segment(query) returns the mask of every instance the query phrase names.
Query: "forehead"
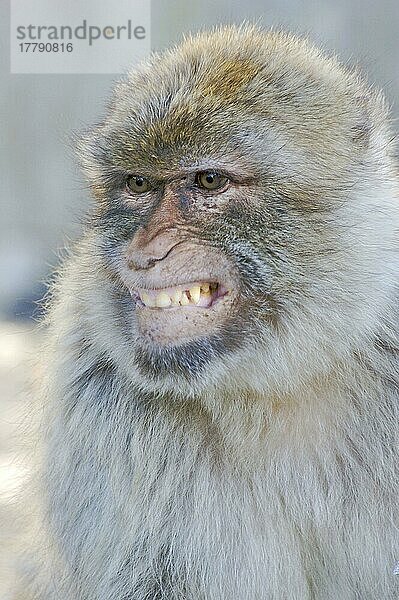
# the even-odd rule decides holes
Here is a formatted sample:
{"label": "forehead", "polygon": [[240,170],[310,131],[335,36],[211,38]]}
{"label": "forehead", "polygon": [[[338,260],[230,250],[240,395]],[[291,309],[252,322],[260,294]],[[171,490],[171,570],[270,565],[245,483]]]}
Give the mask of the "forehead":
{"label": "forehead", "polygon": [[185,162],[195,165],[207,157],[219,161],[228,156],[254,159],[256,152],[260,161],[275,161],[277,151],[283,162],[290,162],[288,157],[290,146],[305,155],[334,157],[336,145],[348,133],[345,129],[348,115],[348,107],[344,100],[343,91],[309,69],[301,68],[297,55],[294,60],[287,52],[273,50],[254,56],[253,48],[246,53],[210,51],[204,57],[196,47],[154,58],[149,64],[142,66],[117,86],[102,133],[113,159],[128,170],[136,167],[146,171],[178,169]]}
{"label": "forehead", "polygon": [[248,59],[235,59],[220,62],[211,61],[200,69],[193,64],[186,66],[183,62],[172,65],[157,64],[151,73],[135,73],[117,89],[108,119],[110,127],[117,128],[121,126],[129,135],[140,153],[149,155],[153,154],[157,155],[171,148],[187,150],[187,145],[200,148],[204,143],[213,145],[214,149],[220,148],[221,155],[225,150],[227,140],[242,123],[239,106],[245,86],[255,77],[261,67]]}

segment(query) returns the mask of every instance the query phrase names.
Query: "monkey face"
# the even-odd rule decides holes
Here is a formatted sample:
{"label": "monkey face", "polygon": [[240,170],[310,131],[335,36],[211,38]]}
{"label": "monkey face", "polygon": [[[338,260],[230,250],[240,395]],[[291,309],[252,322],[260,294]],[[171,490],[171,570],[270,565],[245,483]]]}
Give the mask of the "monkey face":
{"label": "monkey face", "polygon": [[203,231],[213,201],[216,209],[226,201],[222,195],[228,193],[229,179],[213,171],[208,171],[193,173],[182,170],[175,176],[160,182],[150,182],[147,178],[132,176],[128,181],[126,188],[126,203],[144,204],[146,212],[146,221],[132,237],[125,254],[128,271],[124,271],[122,276],[132,296],[135,307],[139,330],[143,338],[158,345],[180,345],[211,334],[218,330],[231,312],[238,294],[239,280],[229,259],[205,238]]}
{"label": "monkey face", "polygon": [[[205,382],[218,370],[227,379],[263,389],[272,382],[292,382],[327,368],[334,355],[343,355],[360,330],[359,310],[373,319],[373,305],[381,300],[377,284],[371,297],[366,276],[369,268],[379,277],[379,257],[371,243],[364,254],[357,240],[370,236],[368,200],[382,194],[383,180],[375,167],[367,111],[358,96],[369,93],[356,78],[314,51],[304,42],[291,44],[279,34],[235,33],[232,47],[226,48],[209,33],[171,53],[151,60],[118,85],[104,121],[86,135],[80,147],[82,163],[98,203],[90,221],[107,275],[115,287],[106,318],[117,316],[122,344],[134,358],[136,367],[149,379],[174,377]],[[372,193],[365,194],[361,184],[366,178]]]}
{"label": "monkey face", "polygon": [[94,222],[101,234],[101,246],[103,254],[125,292],[123,309],[125,323],[133,338],[136,361],[147,374],[175,371],[189,377],[199,373],[207,363],[240,347],[244,336],[250,337],[254,321],[248,317],[254,315],[254,291],[256,287],[263,318],[268,312],[259,285],[255,286],[256,273],[240,263],[240,256],[234,246],[245,240],[237,235],[237,226],[249,208],[248,187],[254,178],[250,173],[241,169],[236,159],[229,164],[224,160],[199,160],[180,156],[174,169],[135,175],[128,174],[112,207],[106,204],[104,212],[98,212]]}

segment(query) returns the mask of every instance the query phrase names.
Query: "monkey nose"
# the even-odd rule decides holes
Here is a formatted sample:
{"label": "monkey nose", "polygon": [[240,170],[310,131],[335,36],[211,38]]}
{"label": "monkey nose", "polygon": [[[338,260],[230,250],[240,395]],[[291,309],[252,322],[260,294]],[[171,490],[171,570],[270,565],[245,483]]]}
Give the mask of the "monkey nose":
{"label": "monkey nose", "polygon": [[137,233],[129,245],[127,253],[127,263],[130,269],[135,270],[147,270],[154,266],[157,262],[161,261],[166,258],[174,247],[179,243],[172,231],[156,235],[149,240],[145,232],[142,231]]}
{"label": "monkey nose", "polygon": [[163,260],[161,259],[146,255],[144,252],[135,252],[134,254],[128,257],[128,265],[130,269],[135,270],[148,270],[154,265],[157,260]]}

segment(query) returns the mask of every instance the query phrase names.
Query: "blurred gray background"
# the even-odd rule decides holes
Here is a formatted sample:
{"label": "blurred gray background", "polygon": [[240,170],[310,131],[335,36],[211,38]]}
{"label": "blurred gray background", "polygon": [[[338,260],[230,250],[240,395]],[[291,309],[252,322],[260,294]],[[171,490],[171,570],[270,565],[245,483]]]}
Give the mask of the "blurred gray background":
{"label": "blurred gray background", "polygon": [[[32,314],[32,301],[42,294],[42,281],[57,262],[60,248],[79,231],[79,216],[88,204],[88,193],[78,170],[69,140],[72,132],[96,121],[102,113],[104,102],[116,77],[106,75],[11,75],[9,71],[9,9],[7,0],[0,0],[1,41],[0,70],[0,118],[1,122],[0,157],[1,236],[0,241],[0,315],[4,318],[20,318]],[[248,2],[207,0],[196,1],[184,0],[152,0],[152,48],[158,50],[180,39],[181,33],[218,23],[240,22],[244,19],[257,20],[261,25],[287,28],[306,34],[329,51],[336,51],[343,60],[360,65],[368,73],[370,81],[382,86],[392,106],[394,117],[399,113],[399,0],[264,0],[252,0]]]}

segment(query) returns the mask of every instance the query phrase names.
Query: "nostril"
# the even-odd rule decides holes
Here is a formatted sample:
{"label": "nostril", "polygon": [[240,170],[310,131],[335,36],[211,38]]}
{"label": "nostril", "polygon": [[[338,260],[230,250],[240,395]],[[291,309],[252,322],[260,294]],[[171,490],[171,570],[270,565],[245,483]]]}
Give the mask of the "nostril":
{"label": "nostril", "polygon": [[171,246],[163,255],[157,256],[150,255],[142,251],[138,251],[131,253],[128,257],[128,265],[130,269],[137,270],[147,270],[151,268],[158,262],[164,260],[175,246]]}
{"label": "nostril", "polygon": [[136,255],[128,257],[127,263],[129,268],[133,270],[145,270],[149,269],[154,266],[157,261],[163,259],[158,259],[156,258]]}
{"label": "nostril", "polygon": [[145,238],[144,243],[140,237],[136,237],[131,243],[127,253],[127,263],[130,269],[137,271],[150,269],[157,263],[165,259],[175,247],[181,243],[181,240],[177,241],[175,236],[167,235],[163,234],[153,238],[148,242]]}

